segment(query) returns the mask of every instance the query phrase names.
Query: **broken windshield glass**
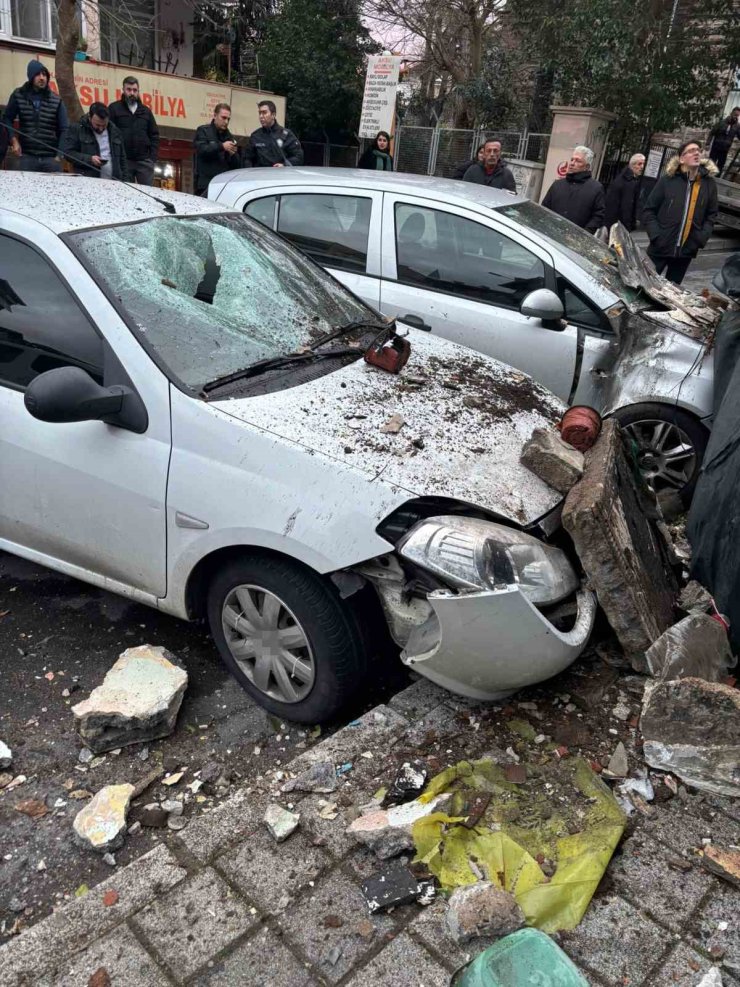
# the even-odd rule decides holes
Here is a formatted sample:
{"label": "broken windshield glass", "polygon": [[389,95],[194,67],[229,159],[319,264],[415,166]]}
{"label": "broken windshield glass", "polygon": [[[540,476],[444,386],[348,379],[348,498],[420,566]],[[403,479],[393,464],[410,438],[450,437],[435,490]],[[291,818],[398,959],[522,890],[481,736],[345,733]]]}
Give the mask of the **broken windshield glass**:
{"label": "broken windshield glass", "polygon": [[611,249],[598,239],[557,214],[530,201],[500,207],[497,211],[524,227],[543,236],[551,241],[576,264],[612,291],[618,298],[627,303],[635,302],[641,293],[625,285],[618,273],[616,256]]}
{"label": "broken windshield glass", "polygon": [[212,215],[193,217],[160,217],[136,224],[108,227],[74,235],[70,238],[94,272],[110,289],[133,323],[177,379],[194,388],[265,359],[300,350],[341,325],[357,320],[372,321],[374,314],[325,273],[269,231],[241,215]]}

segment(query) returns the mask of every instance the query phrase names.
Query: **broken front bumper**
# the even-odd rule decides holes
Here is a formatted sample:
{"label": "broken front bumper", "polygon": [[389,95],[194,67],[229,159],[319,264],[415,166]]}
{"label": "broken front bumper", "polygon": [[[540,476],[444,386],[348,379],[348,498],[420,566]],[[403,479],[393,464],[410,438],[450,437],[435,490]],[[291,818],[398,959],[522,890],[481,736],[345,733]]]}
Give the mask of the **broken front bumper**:
{"label": "broken front bumper", "polygon": [[582,590],[577,593],[577,614],[573,629],[561,633],[515,586],[500,590],[459,593],[439,590],[427,596],[434,613],[422,624],[414,628],[401,655],[404,663],[437,684],[451,691],[473,699],[490,700],[500,699],[526,686],[546,680],[563,670],[577,658],[587,643],[595,620],[596,600],[591,592]]}

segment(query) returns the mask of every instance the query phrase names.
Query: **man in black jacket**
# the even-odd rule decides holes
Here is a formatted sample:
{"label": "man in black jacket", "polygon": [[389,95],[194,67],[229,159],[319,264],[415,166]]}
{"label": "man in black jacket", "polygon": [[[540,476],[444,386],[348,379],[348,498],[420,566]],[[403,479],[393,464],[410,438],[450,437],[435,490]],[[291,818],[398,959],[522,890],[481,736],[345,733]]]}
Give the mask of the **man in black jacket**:
{"label": "man in black jacket", "polygon": [[466,160],[466,161],[456,167],[451,177],[454,180],[463,180],[465,174],[470,167],[477,163],[482,163],[485,144],[481,144],[477,149],[474,158]]}
{"label": "man in black jacket", "polygon": [[637,153],[631,157],[628,165],[610,184],[606,194],[605,224],[609,229],[615,222],[620,221],[631,233],[636,227],[636,220],[637,206],[640,188],[640,179],[645,167],[645,155]]}
{"label": "man in black jacket", "polygon": [[719,122],[711,131],[712,141],[710,152],[710,158],[717,166],[719,176],[722,172],[730,149],[735,139],[740,139],[740,107],[735,107],[729,117]]}
{"label": "man in black jacket", "polygon": [[591,167],[594,155],[592,150],[584,146],[576,146],[572,154],[565,177],[553,182],[541,204],[593,234],[604,225],[605,199],[603,187],[599,182],[592,178]]}
{"label": "man in black jacket", "polygon": [[108,110],[104,103],[91,103],[89,113],[83,116],[79,122],[70,126],[65,135],[62,148],[66,157],[72,164],[76,173],[89,177],[129,181],[123,138],[114,124],[110,123]]}
{"label": "man in black jacket", "polygon": [[658,274],[665,272],[666,279],[680,285],[691,261],[709,240],[718,214],[717,189],[714,178],[718,173],[717,167],[711,160],[703,158],[699,144],[693,140],[679,146],[678,155],[667,164],[664,174],[655,185],[643,210],[642,223],[647,231],[650,243],[647,252],[654,263]]}
{"label": "man in black jacket", "polygon": [[247,167],[271,167],[300,166],[304,159],[302,147],[296,136],[289,130],[279,125],[276,120],[276,104],[272,101],[266,100],[258,103],[258,113],[261,126],[252,133],[244,153],[243,164]]}
{"label": "man in black jacket", "polygon": [[463,177],[463,181],[516,192],[516,186],[513,173],[501,156],[501,142],[497,140],[487,140],[484,146],[482,163],[473,163],[466,171]]}
{"label": "man in black jacket", "polygon": [[235,139],[228,129],[231,116],[231,107],[225,103],[218,103],[214,108],[214,114],[211,123],[197,128],[193,143],[195,152],[195,195],[205,196],[211,179],[225,171],[239,168],[241,164],[238,145]]}
{"label": "man in black jacket", "polygon": [[[14,90],[8,100],[1,125],[10,138],[10,148],[13,154],[20,157],[19,170],[37,172],[61,172],[61,164],[55,151],[60,145],[68,124],[67,112],[59,96],[49,88],[50,73],[42,63],[34,59],[29,62],[27,68],[28,81],[22,86]],[[18,132],[13,126],[18,119]]]}
{"label": "man in black jacket", "polygon": [[122,98],[111,103],[108,108],[111,122],[117,127],[123,138],[128,170],[131,180],[149,186],[153,184],[154,165],[157,159],[160,137],[156,121],[151,110],[139,100],[139,81],[131,75],[122,80]]}

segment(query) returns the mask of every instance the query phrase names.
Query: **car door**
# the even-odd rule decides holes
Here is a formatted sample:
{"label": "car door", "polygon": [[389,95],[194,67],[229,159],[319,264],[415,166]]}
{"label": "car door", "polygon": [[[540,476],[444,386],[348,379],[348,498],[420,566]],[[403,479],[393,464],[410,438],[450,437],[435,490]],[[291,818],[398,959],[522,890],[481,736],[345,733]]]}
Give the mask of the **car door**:
{"label": "car door", "polygon": [[[62,241],[34,223],[33,237],[13,235],[10,224],[0,231],[0,547],[113,589],[153,602],[166,593],[166,540],[165,507],[167,472],[171,447],[168,384],[143,351],[95,283]],[[113,366],[129,380],[147,407],[148,427],[142,435],[100,422],[50,423],[34,419],[24,406],[24,391],[33,378],[47,370],[69,365],[80,367],[105,384]]]}
{"label": "car door", "polygon": [[521,369],[566,401],[571,394],[577,358],[577,332],[571,325],[560,331],[545,327],[540,320],[523,316],[519,309],[524,297],[536,288],[555,287],[550,254],[540,246],[508,229],[504,233],[496,224],[462,208],[406,195],[385,193],[383,220],[382,269],[380,309],[388,317],[410,313],[421,317],[433,332]]}
{"label": "car door", "polygon": [[299,185],[268,189],[249,193],[238,201],[245,212],[275,230],[317,262],[369,305],[378,308],[380,300],[380,234],[382,194],[374,191]]}

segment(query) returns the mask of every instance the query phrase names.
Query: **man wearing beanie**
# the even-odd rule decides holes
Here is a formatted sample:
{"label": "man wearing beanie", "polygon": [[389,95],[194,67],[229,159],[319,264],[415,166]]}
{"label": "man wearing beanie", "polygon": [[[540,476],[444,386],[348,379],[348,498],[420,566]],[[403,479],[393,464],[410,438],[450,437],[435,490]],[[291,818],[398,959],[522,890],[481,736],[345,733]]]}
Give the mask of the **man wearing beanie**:
{"label": "man wearing beanie", "polygon": [[51,90],[49,85],[50,73],[42,63],[36,60],[30,60],[27,69],[28,82],[13,91],[9,98],[2,120],[2,126],[11,136],[10,146],[11,152],[20,157],[20,170],[38,172],[61,172],[61,166],[56,150],[68,125],[67,113],[59,96]]}
{"label": "man wearing beanie", "polygon": [[650,243],[647,252],[654,264],[658,274],[665,274],[666,279],[676,284],[681,283],[692,260],[708,241],[718,214],[717,188],[714,178],[718,173],[717,166],[710,160],[703,157],[699,143],[689,140],[679,147],[677,156],[669,161],[664,174],[655,185],[643,210],[641,223],[647,230]]}

